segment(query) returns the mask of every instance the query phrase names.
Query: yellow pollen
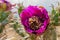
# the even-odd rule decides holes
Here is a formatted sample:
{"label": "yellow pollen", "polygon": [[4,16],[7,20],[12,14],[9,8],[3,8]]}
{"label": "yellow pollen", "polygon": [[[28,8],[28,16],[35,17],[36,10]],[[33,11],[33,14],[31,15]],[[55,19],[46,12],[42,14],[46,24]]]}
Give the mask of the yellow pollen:
{"label": "yellow pollen", "polygon": [[39,8],[45,8],[43,6],[39,6]]}

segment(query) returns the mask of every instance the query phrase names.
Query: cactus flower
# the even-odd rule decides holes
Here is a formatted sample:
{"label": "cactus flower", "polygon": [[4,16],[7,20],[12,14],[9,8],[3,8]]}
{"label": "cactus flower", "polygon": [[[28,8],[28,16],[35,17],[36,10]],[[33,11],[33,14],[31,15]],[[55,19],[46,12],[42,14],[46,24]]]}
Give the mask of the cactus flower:
{"label": "cactus flower", "polygon": [[32,34],[39,35],[40,34],[41,35],[46,29],[48,25],[50,20],[48,14],[47,10],[43,7],[41,5],[40,7],[36,6],[29,6],[23,10],[20,14],[21,22],[23,25],[27,33]]}
{"label": "cactus flower", "polygon": [[1,3],[0,8],[3,8],[5,11],[10,10],[13,8],[11,7],[16,5],[13,5],[9,2],[5,0],[0,0],[0,5]]}

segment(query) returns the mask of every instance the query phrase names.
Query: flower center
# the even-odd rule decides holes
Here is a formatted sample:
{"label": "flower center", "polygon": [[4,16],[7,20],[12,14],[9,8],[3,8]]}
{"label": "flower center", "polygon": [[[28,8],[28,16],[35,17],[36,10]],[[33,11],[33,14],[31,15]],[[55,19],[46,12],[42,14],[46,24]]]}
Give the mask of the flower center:
{"label": "flower center", "polygon": [[34,16],[30,18],[29,19],[29,23],[30,27],[32,30],[36,30],[40,28],[39,27],[43,24],[42,23],[39,19],[38,17]]}

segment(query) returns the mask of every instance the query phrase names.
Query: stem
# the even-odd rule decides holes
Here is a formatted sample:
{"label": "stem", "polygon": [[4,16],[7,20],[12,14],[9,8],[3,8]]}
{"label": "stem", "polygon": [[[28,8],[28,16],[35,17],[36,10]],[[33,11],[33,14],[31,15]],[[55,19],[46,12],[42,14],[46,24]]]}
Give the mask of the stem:
{"label": "stem", "polygon": [[30,40],[38,40],[38,36],[34,34],[32,34],[30,38],[32,39]]}

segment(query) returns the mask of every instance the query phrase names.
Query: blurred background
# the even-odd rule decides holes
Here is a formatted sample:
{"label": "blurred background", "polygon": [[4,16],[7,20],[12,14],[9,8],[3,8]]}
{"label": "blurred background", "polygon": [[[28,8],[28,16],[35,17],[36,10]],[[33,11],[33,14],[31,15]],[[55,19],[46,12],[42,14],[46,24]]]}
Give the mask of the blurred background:
{"label": "blurred background", "polygon": [[[6,0],[2,2],[2,0],[0,0],[0,40],[31,40],[29,34],[27,33],[26,32],[22,24],[21,25],[21,20],[19,16],[19,15],[22,10],[30,5],[43,6],[47,9],[50,19],[50,24],[47,26],[49,26],[44,34],[41,35],[38,40],[60,40],[60,0]],[[6,4],[7,4],[7,5],[6,6]],[[33,39],[33,38],[32,37],[32,39]]]}
{"label": "blurred background", "polygon": [[51,6],[50,8],[51,4],[54,4],[55,8],[56,7],[58,2],[60,2],[60,0],[53,0],[55,1],[51,0],[6,0],[8,1],[12,3],[12,4],[17,3],[15,4],[22,3],[23,3],[23,6],[26,7],[29,5],[35,5],[39,6],[41,5],[44,6],[49,12],[51,10]]}

